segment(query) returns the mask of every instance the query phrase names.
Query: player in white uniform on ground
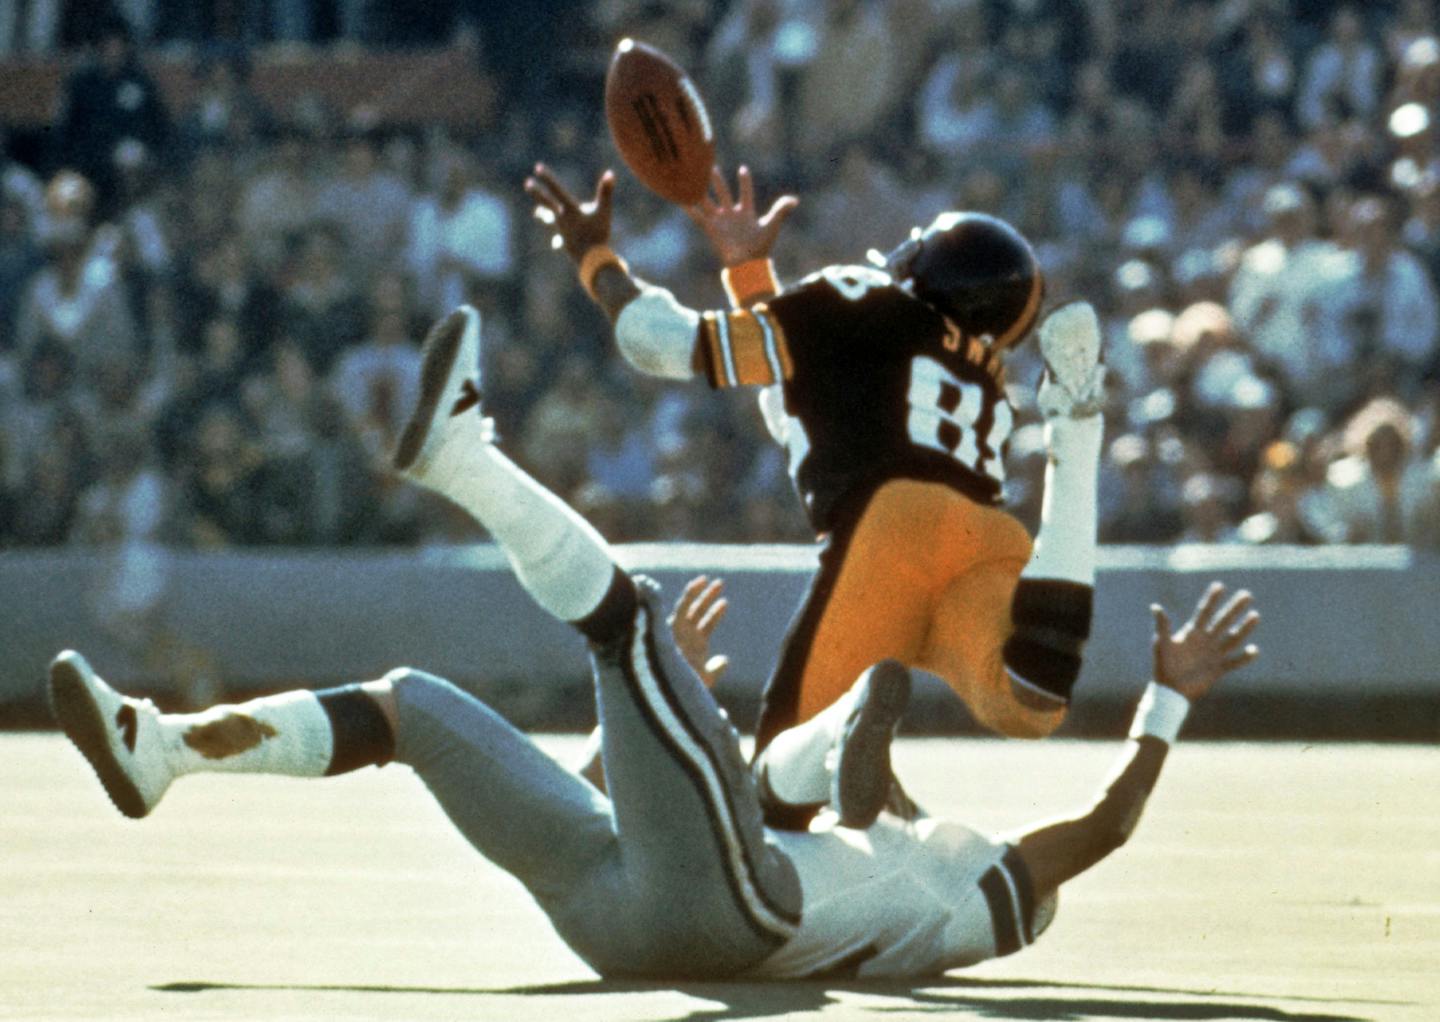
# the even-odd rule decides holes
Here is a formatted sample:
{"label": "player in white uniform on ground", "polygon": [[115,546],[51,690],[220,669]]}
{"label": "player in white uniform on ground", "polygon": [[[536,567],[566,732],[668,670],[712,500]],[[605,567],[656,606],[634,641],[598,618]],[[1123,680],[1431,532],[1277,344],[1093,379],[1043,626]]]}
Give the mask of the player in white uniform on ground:
{"label": "player in white uniform on ground", "polygon": [[[682,978],[839,976],[921,977],[1015,951],[1035,938],[1053,916],[1057,886],[1117,847],[1131,831],[1190,703],[1256,654],[1245,642],[1258,620],[1243,592],[1221,606],[1223,588],[1213,585],[1188,623],[1174,634],[1156,607],[1155,682],[1147,689],[1117,775],[1090,809],[1007,840],[942,820],[905,821],[879,813],[873,787],[845,785],[845,774],[888,774],[888,743],[909,691],[906,671],[879,664],[814,724],[833,730],[834,746],[826,758],[841,803],[804,833],[763,829],[759,801],[733,729],[661,624],[652,585],[620,571],[603,539],[579,516],[499,453],[478,405],[479,315],[464,308],[437,326],[427,341],[421,401],[395,455],[398,470],[465,507],[492,532],[527,591],[550,613],[576,626],[590,641],[608,794],[561,766],[472,696],[433,676],[401,668],[374,682],[315,692],[302,690],[176,716],[110,689],[77,652],[61,653],[51,666],[51,695],[58,722],[94,767],[115,805],[132,818],[149,814],[175,778],[204,769],[319,776],[397,760],[412,767],[475,848],[523,882],[571,948],[601,975]],[[687,644],[697,666],[704,664],[704,641]]]}

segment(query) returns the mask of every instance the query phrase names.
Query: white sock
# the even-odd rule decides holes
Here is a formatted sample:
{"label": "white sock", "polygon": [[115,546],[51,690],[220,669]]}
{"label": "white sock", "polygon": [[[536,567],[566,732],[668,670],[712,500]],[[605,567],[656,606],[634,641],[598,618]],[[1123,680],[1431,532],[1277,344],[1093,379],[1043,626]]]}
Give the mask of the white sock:
{"label": "white sock", "polygon": [[1021,577],[1064,580],[1094,586],[1097,537],[1097,497],[1098,473],[1104,426],[1103,416],[1095,415],[1079,419],[1059,417],[1046,421],[1045,434],[1049,453],[1042,504],[1041,522],[1031,559]]}
{"label": "white sock", "polygon": [[831,753],[855,704],[855,688],[854,687],[810,720],[777,734],[760,756],[762,775],[772,794],[789,805],[806,805],[829,802],[831,795],[831,779],[834,763]]}
{"label": "white sock", "polygon": [[279,774],[294,776],[323,776],[332,761],[333,735],[329,717],[313,691],[297,690],[233,705],[219,705],[195,714],[162,714],[158,720],[167,735],[171,765],[177,774],[212,771]]}
{"label": "white sock", "polygon": [[490,532],[507,556],[520,583],[543,608],[562,621],[579,621],[598,607],[611,585],[615,568],[613,552],[602,536],[579,514],[528,475],[487,440],[479,418],[472,416],[462,429],[452,422],[450,433],[418,476],[421,482],[457,503]]}

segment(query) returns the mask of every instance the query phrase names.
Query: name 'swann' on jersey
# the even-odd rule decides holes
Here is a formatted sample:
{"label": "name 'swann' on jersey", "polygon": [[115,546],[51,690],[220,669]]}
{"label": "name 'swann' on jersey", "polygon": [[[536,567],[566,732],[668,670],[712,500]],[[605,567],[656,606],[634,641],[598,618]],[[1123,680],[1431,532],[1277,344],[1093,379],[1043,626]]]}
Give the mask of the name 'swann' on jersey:
{"label": "name 'swann' on jersey", "polygon": [[809,276],[771,301],[747,310],[704,314],[700,339],[710,381],[715,386],[768,385],[760,400],[768,427],[789,451],[791,472],[817,530],[826,531],[831,508],[854,487],[896,477],[941,481],[982,502],[998,503],[1004,481],[1003,450],[1013,425],[1013,412],[1005,398],[1002,362],[980,339],[964,338],[956,326],[874,267],[836,265]]}

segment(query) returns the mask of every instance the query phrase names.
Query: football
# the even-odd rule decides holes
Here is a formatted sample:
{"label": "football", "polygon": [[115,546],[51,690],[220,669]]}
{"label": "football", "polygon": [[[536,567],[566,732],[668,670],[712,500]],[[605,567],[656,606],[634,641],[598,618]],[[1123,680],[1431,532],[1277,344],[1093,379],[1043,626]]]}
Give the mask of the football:
{"label": "football", "polygon": [[671,202],[686,206],[698,202],[707,192],[715,154],[714,137],[708,113],[692,80],[675,62],[654,47],[627,38],[619,43],[609,68],[605,88],[606,119],[615,145],[628,168],[648,188]]}

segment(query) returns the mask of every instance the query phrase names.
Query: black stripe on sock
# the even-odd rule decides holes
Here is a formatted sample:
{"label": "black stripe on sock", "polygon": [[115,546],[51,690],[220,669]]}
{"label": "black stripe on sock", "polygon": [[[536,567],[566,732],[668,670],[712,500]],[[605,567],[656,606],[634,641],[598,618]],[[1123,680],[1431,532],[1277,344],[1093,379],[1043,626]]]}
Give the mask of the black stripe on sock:
{"label": "black stripe on sock", "polygon": [[1025,862],[1017,848],[1011,845],[1002,858],[1002,865],[1009,873],[1014,883],[1019,902],[1018,909],[1023,931],[1023,940],[1026,945],[1034,942],[1034,919],[1035,909],[1034,886]]}
{"label": "black stripe on sock", "polygon": [[333,749],[331,761],[325,772],[327,776],[349,772],[370,765],[383,766],[395,757],[395,736],[388,721],[375,700],[358,685],[354,684],[315,692],[317,698],[329,717],[333,736]]}
{"label": "black stripe on sock", "polygon": [[1017,585],[1012,604],[1013,633],[1003,646],[1003,662],[1012,673],[1060,700],[1067,702],[1081,669],[1084,646],[1090,632],[1093,609],[1093,587],[1063,580],[1022,578]]}
{"label": "black stripe on sock", "polygon": [[992,867],[982,875],[979,884],[990,911],[996,942],[996,957],[1002,957],[1017,952],[1021,948],[1013,901],[1009,886],[998,867]]}
{"label": "black stripe on sock", "polygon": [[570,623],[592,643],[604,645],[625,639],[629,634],[634,621],[638,598],[635,584],[628,574],[616,566],[608,589],[601,601],[588,615]]}
{"label": "black stripe on sock", "polygon": [[793,803],[781,798],[769,783],[765,760],[760,758],[755,769],[756,786],[765,825],[777,830],[798,831],[807,830],[812,820],[825,806],[826,802],[804,803]]}
{"label": "black stripe on sock", "polygon": [[1055,579],[1021,578],[1017,584],[1012,603],[1012,618],[1017,632],[1028,627],[1042,629],[1067,637],[1076,642],[1082,642],[1090,635],[1093,612],[1093,585]]}

